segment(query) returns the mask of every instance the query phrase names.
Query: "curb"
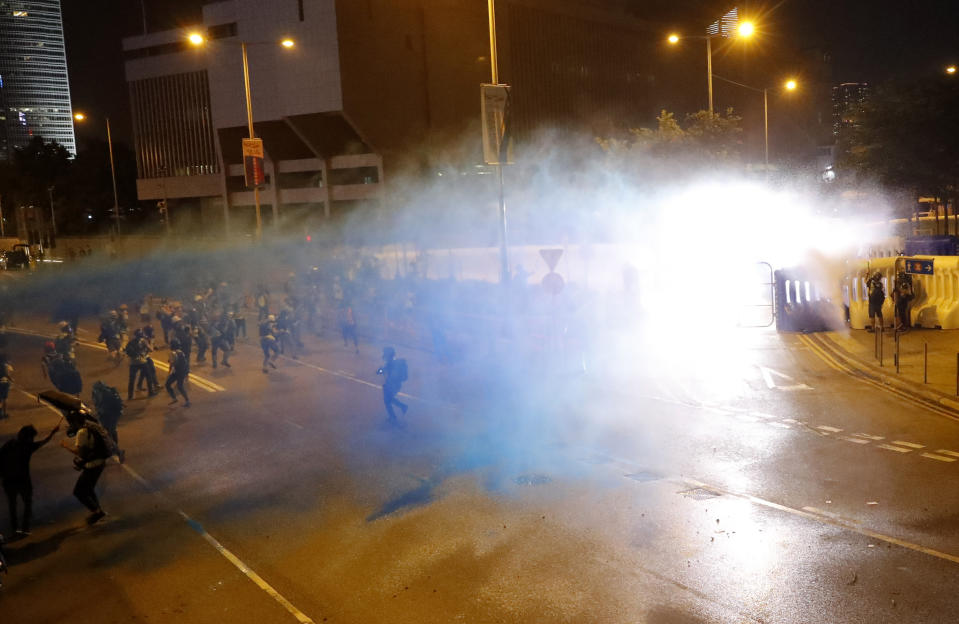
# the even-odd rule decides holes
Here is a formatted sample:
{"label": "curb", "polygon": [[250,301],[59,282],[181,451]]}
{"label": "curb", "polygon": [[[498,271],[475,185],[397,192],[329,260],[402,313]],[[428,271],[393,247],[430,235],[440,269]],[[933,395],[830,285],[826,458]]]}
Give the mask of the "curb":
{"label": "curb", "polygon": [[835,358],[839,360],[856,374],[894,389],[901,393],[909,395],[918,402],[933,404],[938,411],[948,413],[944,415],[959,421],[959,401],[954,398],[939,391],[925,387],[915,382],[908,381],[887,373],[884,369],[877,366],[863,361],[838,344],[828,332],[821,334],[806,334],[807,338],[813,341],[821,348]]}

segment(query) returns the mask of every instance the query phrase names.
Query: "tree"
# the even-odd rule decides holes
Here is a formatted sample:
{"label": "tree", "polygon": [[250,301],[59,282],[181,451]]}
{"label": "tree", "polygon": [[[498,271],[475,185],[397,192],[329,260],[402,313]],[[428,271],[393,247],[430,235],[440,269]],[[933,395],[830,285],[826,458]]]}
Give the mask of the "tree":
{"label": "tree", "polygon": [[629,167],[638,165],[644,178],[665,176],[674,177],[681,173],[690,174],[707,170],[712,171],[719,167],[740,165],[739,156],[741,144],[741,119],[730,107],[724,114],[701,111],[686,116],[682,125],[672,113],[663,109],[657,119],[657,128],[635,128],[629,130],[629,137],[622,139],[613,138],[597,139],[600,145],[613,162]]}
{"label": "tree", "polygon": [[956,197],[959,178],[959,84],[952,78],[944,77],[908,83],[890,83],[877,90],[850,125],[842,129],[840,135],[840,170],[854,172],[863,179],[874,180],[891,189],[907,191],[914,196]]}

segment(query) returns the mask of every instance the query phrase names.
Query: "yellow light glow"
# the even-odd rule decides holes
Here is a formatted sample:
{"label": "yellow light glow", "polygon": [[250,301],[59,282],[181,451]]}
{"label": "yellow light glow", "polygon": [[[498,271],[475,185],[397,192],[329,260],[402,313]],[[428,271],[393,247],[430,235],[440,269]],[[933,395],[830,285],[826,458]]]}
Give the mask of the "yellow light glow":
{"label": "yellow light glow", "polygon": [[79,112],[74,114],[74,119],[78,121],[84,121],[86,118],[84,114]]}
{"label": "yellow light glow", "polygon": [[752,36],[755,32],[755,25],[750,21],[743,21],[738,28],[738,32],[739,36],[744,37],[748,37]]}
{"label": "yellow light glow", "polygon": [[670,34],[667,39],[667,41],[671,44],[675,44],[679,42],[680,38],[677,34]]}
{"label": "yellow light glow", "polygon": [[957,72],[957,68],[955,65],[951,65],[946,68],[946,73],[950,74],[954,74]]}
{"label": "yellow light glow", "polygon": [[785,82],[784,86],[786,90],[792,91],[796,89],[798,85],[797,81],[792,79],[790,79]]}
{"label": "yellow light glow", "polygon": [[13,11],[13,16],[16,17],[25,17],[29,15],[27,11],[23,10],[17,10]]}
{"label": "yellow light glow", "polygon": [[205,38],[200,34],[196,32],[188,34],[188,39],[191,44],[196,45],[201,45],[205,42]]}
{"label": "yellow light glow", "polygon": [[280,43],[283,47],[288,48],[293,48],[295,45],[295,41],[289,38],[284,38]]}

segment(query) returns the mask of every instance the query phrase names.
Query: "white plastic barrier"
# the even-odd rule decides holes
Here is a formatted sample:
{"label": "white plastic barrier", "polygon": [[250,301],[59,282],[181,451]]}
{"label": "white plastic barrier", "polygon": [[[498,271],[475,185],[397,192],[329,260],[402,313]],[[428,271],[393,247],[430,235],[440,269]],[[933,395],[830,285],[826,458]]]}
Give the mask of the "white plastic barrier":
{"label": "white plastic barrier", "polygon": [[904,257],[900,256],[853,261],[849,265],[845,288],[848,295],[851,328],[862,329],[872,324],[868,314],[868,291],[865,280],[876,271],[880,272],[886,294],[882,309],[884,326],[891,327],[895,321],[895,306],[892,296],[896,273],[905,270],[905,263],[911,260],[933,261],[933,275],[912,275],[914,297],[909,306],[910,325],[928,328],[959,329],[959,256],[920,256]]}

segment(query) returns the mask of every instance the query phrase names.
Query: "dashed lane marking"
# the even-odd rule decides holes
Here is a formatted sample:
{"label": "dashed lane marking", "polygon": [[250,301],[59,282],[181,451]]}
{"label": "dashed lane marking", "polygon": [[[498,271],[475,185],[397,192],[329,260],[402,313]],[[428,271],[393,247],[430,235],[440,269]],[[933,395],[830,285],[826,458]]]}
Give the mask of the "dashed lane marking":
{"label": "dashed lane marking", "polygon": [[870,440],[861,438],[844,436],[839,438],[852,443],[863,445],[870,444]]}
{"label": "dashed lane marking", "polygon": [[958,458],[959,458],[959,452],[943,449],[939,449],[935,451],[938,454],[946,455],[951,456]]}
{"label": "dashed lane marking", "polygon": [[864,433],[855,433],[851,435],[858,437],[873,441],[880,441],[886,438],[883,436],[877,436]]}
{"label": "dashed lane marking", "polygon": [[959,564],[959,555],[944,552],[929,548],[891,536],[876,532],[834,515],[824,515],[805,510],[796,509],[747,494],[735,492],[718,486],[710,485],[692,479],[684,478],[683,482],[720,492],[724,494],[746,500],[755,504],[819,522],[842,528],[879,540],[944,560]]}
{"label": "dashed lane marking", "polygon": [[[227,389],[212,381],[199,376],[191,372],[189,376],[189,382],[208,392],[222,392]],[[20,334],[48,338],[46,334],[27,329],[7,327],[7,331]],[[95,349],[106,352],[106,346],[101,344],[82,340],[78,340],[77,344],[90,348]],[[154,360],[156,367],[164,372],[169,372],[169,367],[167,363],[160,361]]]}
{"label": "dashed lane marking", "polygon": [[913,449],[904,448],[887,444],[878,444],[878,448],[889,450],[901,453],[910,453]]}
{"label": "dashed lane marking", "polygon": [[[288,611],[300,624],[315,624],[313,620],[306,615],[276,590],[265,580],[205,530],[202,525],[176,506],[168,497],[154,487],[144,478],[126,463],[122,463],[120,467],[151,494],[159,499],[168,507],[175,509],[178,515],[182,517],[190,528],[196,532],[208,543],[212,546],[226,559],[262,590]],[[61,417],[61,412],[49,404],[40,403],[45,407]],[[25,391],[17,389],[22,393],[30,397],[39,399],[34,395]]]}
{"label": "dashed lane marking", "polygon": [[939,461],[946,462],[953,462],[957,461],[957,458],[940,455],[934,453],[926,452],[919,454],[923,457]]}
{"label": "dashed lane marking", "polygon": [[905,446],[914,449],[918,449],[925,448],[924,445],[903,441],[896,440],[891,443],[901,446]]}
{"label": "dashed lane marking", "polygon": [[816,427],[816,428],[820,430],[832,433],[838,433],[844,431],[841,429],[824,425],[820,425]]}

